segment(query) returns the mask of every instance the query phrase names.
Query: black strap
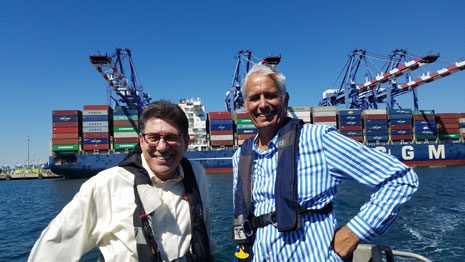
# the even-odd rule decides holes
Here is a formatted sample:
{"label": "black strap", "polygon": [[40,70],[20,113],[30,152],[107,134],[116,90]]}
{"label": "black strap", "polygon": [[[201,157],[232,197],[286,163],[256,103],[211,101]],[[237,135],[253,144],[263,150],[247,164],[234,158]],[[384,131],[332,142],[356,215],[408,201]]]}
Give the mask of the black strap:
{"label": "black strap", "polygon": [[[274,211],[269,213],[261,215],[257,217],[253,217],[251,221],[251,226],[252,226],[254,230],[260,227],[264,227],[269,225],[271,224],[275,224],[277,220],[276,219],[276,212]],[[298,213],[303,214],[311,213],[314,214],[320,214],[324,215],[329,214],[333,209],[333,205],[331,201],[330,203],[324,206],[323,208],[319,209],[305,209],[301,207],[299,210],[300,212]]]}

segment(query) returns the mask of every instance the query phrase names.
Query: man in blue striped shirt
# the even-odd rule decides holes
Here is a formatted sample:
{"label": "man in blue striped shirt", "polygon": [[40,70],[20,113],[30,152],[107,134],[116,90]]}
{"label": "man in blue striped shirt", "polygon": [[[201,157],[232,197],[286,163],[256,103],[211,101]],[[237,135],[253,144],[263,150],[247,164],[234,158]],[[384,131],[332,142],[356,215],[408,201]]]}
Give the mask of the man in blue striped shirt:
{"label": "man in blue striped shirt", "polygon": [[[321,125],[297,125],[300,129],[294,139],[298,154],[292,157],[292,151],[280,150],[283,138],[279,137],[283,129],[289,125],[286,116],[289,97],[285,87],[285,77],[272,66],[265,64],[256,64],[246,77],[242,89],[247,110],[253,122],[258,129],[258,134],[249,144],[251,158],[247,160],[245,144],[233,156],[235,221],[241,213],[253,227],[255,232],[252,245],[253,261],[339,261],[351,255],[361,240],[366,241],[388,229],[396,220],[402,207],[411,197],[418,187],[418,180],[414,171],[393,157],[365,146],[340,134],[332,127]],[[358,214],[336,232],[336,219],[332,211],[332,203],[337,191],[337,186],[344,180],[352,180],[377,189],[368,202],[362,206]],[[289,220],[297,225],[287,229],[281,226]],[[292,160],[286,162],[279,160],[278,152]],[[247,209],[253,216],[247,216]],[[262,223],[268,219],[268,223]]]}

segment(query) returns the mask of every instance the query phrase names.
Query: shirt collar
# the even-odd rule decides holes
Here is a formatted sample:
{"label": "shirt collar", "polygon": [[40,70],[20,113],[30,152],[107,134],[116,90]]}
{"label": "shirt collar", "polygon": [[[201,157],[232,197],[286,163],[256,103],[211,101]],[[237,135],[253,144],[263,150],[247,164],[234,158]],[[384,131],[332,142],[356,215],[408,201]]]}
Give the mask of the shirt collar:
{"label": "shirt collar", "polygon": [[268,149],[268,151],[263,150],[258,147],[258,134],[256,135],[253,141],[253,151],[258,153],[261,154],[270,154],[276,151],[277,147],[276,145],[277,143],[279,130],[274,137],[270,141],[267,145]]}
{"label": "shirt collar", "polygon": [[175,177],[169,180],[165,181],[163,181],[156,176],[149,166],[142,152],[141,156],[142,164],[143,168],[147,171],[152,182],[152,183],[161,185],[169,181],[177,182],[181,181],[184,177],[184,173],[182,168],[180,168],[180,165],[178,165],[177,170],[178,171]]}

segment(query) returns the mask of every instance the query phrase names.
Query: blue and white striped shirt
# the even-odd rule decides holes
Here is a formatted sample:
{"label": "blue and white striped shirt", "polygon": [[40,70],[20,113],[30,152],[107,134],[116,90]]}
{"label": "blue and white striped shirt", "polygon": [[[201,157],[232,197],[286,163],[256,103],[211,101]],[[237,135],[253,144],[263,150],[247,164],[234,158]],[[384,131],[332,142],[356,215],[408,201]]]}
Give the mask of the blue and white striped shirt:
{"label": "blue and white striped shirt", "polygon": [[[377,234],[383,233],[394,223],[398,216],[402,205],[409,200],[418,187],[418,179],[413,170],[400,162],[396,158],[365,146],[340,134],[336,129],[327,125],[303,125],[299,143],[299,155],[297,176],[298,190],[298,203],[305,208],[318,209],[323,207],[334,199],[337,191],[337,186],[344,180],[348,179],[379,189],[371,197],[369,202],[362,206],[359,213],[348,222],[347,227],[358,237],[362,240],[368,240]],[[342,261],[340,257],[333,251],[332,242],[336,227],[336,220],[333,213],[328,215],[308,214],[302,215],[302,226],[299,231],[285,232],[278,232],[277,228],[271,225],[258,229],[253,247],[254,261]],[[276,143],[278,139],[277,135],[268,143],[268,152],[257,148],[256,137],[253,149],[254,153],[252,183],[252,194],[254,215],[258,216],[275,210],[275,199],[274,192],[276,177],[278,154]],[[234,187],[236,189],[240,149],[233,155],[234,179]]]}

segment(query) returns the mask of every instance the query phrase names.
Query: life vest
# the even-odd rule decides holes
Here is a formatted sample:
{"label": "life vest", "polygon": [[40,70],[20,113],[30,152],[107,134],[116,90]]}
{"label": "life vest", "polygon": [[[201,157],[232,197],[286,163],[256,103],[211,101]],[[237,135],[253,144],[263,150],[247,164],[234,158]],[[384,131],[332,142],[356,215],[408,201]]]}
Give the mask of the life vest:
{"label": "life vest", "polygon": [[[296,230],[300,227],[300,209],[297,200],[297,170],[299,147],[299,139],[303,121],[290,118],[286,118],[282,126],[278,132],[278,139],[277,143],[278,151],[278,162],[276,174],[275,191],[275,204],[277,228],[280,232]],[[253,157],[253,137],[246,140],[241,147],[240,160],[239,158],[237,185],[235,191],[235,207],[234,214],[235,218],[239,217],[241,214],[243,218],[250,220],[253,216],[251,190],[251,181]]]}
{"label": "life vest", "polygon": [[[148,219],[149,214],[146,214],[137,189],[137,185],[147,184],[152,185],[149,175],[142,165],[140,151],[137,150],[129,155],[121,162],[119,166],[134,174],[134,187],[135,201],[137,206],[134,212],[133,219],[136,237],[137,246],[137,250],[139,261],[162,261],[157,244],[154,238],[152,228]],[[186,158],[182,158],[181,163],[184,174],[183,183],[189,204],[191,223],[191,244],[190,253],[187,255],[188,261],[211,261],[212,257],[210,253],[209,237],[208,236],[203,213],[203,206],[197,181],[190,162]],[[139,236],[143,233],[143,237]]]}

